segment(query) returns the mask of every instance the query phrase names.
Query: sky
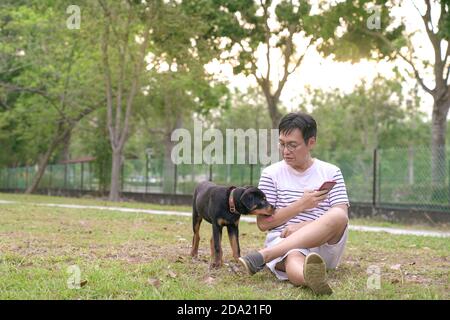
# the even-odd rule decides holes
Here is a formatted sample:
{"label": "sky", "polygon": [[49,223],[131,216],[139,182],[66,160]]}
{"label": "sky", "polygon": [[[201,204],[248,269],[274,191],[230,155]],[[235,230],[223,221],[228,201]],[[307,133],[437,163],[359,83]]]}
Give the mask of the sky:
{"label": "sky", "polygon": [[[322,58],[316,50],[310,47],[299,69],[291,75],[282,93],[281,101],[289,110],[293,110],[299,105],[305,86],[327,90],[337,88],[349,93],[363,79],[370,81],[379,73],[390,78],[393,74],[392,69],[396,65],[402,70],[410,70],[409,66],[402,60],[394,63],[382,62],[377,63],[372,61],[363,60],[359,63],[353,64],[346,62],[334,62],[331,57]],[[392,17],[405,17],[405,25],[408,32],[418,31],[412,39],[415,51],[419,58],[433,61],[434,53],[425,31],[422,19],[412,1],[414,1],[418,9],[424,11],[425,7],[422,0],[405,0],[400,8],[391,12]],[[228,80],[231,88],[236,88],[245,92],[249,86],[256,86],[255,78],[241,75],[233,75],[232,66],[218,63],[213,63],[208,66],[211,71],[218,75],[219,79]],[[421,108],[430,118],[433,102],[431,96],[421,89],[420,94],[422,99]],[[432,89],[434,85],[431,75],[423,73],[426,85],[427,83]],[[416,82],[413,78],[406,82],[405,87],[412,87]],[[432,16],[437,16],[439,8],[437,7],[432,10]],[[265,50],[259,50],[259,55],[264,61]],[[272,67],[273,72],[275,76],[279,69]],[[302,46],[302,42],[300,39],[297,45]],[[263,61],[260,68],[264,69]],[[277,59],[275,53],[273,58]]]}

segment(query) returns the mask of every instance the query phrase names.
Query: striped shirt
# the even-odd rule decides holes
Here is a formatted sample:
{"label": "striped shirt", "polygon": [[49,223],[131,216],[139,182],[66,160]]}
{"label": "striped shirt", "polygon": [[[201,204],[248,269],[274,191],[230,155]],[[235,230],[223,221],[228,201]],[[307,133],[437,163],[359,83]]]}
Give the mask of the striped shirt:
{"label": "striped shirt", "polygon": [[284,224],[270,230],[280,232],[288,225],[305,221],[309,221],[317,219],[325,213],[332,207],[338,204],[349,204],[345,183],[340,169],[336,166],[315,158],[313,163],[305,172],[300,172],[294,169],[283,160],[268,167],[263,170],[258,186],[265,194],[269,203],[278,208],[286,207],[303,196],[305,190],[316,190],[321,186],[323,182],[332,180],[337,182],[328,194],[327,198],[316,207],[299,213]]}

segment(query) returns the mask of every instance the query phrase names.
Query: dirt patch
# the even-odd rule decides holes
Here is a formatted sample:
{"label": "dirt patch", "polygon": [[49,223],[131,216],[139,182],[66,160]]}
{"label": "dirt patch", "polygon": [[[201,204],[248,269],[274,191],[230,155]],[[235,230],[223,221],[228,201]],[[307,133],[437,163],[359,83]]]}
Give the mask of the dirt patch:
{"label": "dirt patch", "polygon": [[450,267],[450,260],[448,257],[436,256],[431,253],[425,254],[418,254],[417,251],[409,250],[399,251],[394,253],[378,250],[374,250],[369,253],[352,251],[352,253],[344,255],[341,265],[339,269],[348,272],[355,272],[359,274],[369,274],[369,268],[378,268],[383,279],[393,284],[413,283],[426,286],[430,285],[449,286],[448,280]]}

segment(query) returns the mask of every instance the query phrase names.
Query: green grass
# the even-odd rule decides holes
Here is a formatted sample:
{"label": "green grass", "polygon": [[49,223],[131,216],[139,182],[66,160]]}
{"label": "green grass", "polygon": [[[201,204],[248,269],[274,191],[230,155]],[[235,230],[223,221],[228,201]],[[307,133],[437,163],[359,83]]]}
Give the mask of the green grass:
{"label": "green grass", "polygon": [[[86,199],[73,199],[0,195],[0,199],[24,201],[20,204],[0,204],[0,295],[0,299],[317,299],[308,289],[295,287],[286,282],[279,282],[266,270],[251,277],[243,274],[232,260],[226,232],[223,239],[224,259],[226,265],[218,270],[209,270],[209,241],[211,234],[211,226],[205,222],[202,226],[199,259],[194,262],[189,256],[191,237],[191,221],[187,217],[135,214],[87,209],[48,208],[34,205],[29,202],[48,202],[55,203],[56,199],[70,203],[106,205],[101,201]],[[351,231],[343,260],[338,269],[329,273],[330,282],[334,290],[334,295],[321,299],[450,299],[450,250],[448,238],[438,238],[368,233]],[[242,222],[240,226],[240,240],[243,253],[259,248],[264,242],[265,234],[258,231],[256,225]],[[87,284],[79,289],[69,289],[67,282],[71,274],[67,273],[67,268],[75,264],[81,271],[81,280],[87,280]],[[370,266],[376,266],[381,272],[381,289],[367,289],[367,282],[370,276],[367,271]],[[132,203],[127,205],[152,208],[156,206]],[[399,264],[400,270],[390,268]]]}
{"label": "green grass", "polygon": [[420,230],[437,231],[450,232],[450,224],[446,223],[435,224],[433,225],[427,224],[409,223],[411,224],[405,223],[388,221],[383,219],[379,217],[374,217],[372,218],[352,218],[350,222],[354,225],[369,226],[382,227],[393,228],[397,228],[411,230]]}
{"label": "green grass", "polygon": [[81,198],[62,197],[41,195],[32,195],[0,193],[0,200],[14,201],[32,203],[42,203],[65,204],[73,204],[89,206],[103,206],[128,208],[160,210],[183,211],[191,212],[191,206],[174,206],[151,204],[130,201],[114,202],[109,201],[106,199],[95,198],[88,196]]}
{"label": "green grass", "polygon": [[[173,206],[152,204],[128,201],[116,202],[112,202],[105,199],[94,198],[90,197],[80,198],[61,197],[41,195],[8,194],[5,193],[0,193],[0,200],[4,200],[31,203],[73,204],[91,206],[95,206],[114,207],[140,209],[166,210],[186,212],[191,212],[191,206]],[[355,225],[386,227],[408,229],[415,230],[413,229],[440,231],[450,232],[450,224],[441,224],[432,226],[424,224],[408,224],[383,220],[380,218],[352,218],[352,224]]]}

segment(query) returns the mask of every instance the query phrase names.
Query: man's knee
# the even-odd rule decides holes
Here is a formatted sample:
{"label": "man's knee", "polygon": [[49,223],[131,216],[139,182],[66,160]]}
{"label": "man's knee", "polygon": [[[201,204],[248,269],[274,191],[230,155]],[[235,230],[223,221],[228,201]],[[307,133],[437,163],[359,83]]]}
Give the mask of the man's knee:
{"label": "man's knee", "polygon": [[335,213],[335,218],[336,224],[339,230],[344,230],[348,223],[349,222],[348,213],[343,211],[339,211]]}
{"label": "man's knee", "polygon": [[305,284],[304,277],[302,273],[301,273],[297,270],[293,271],[287,271],[287,274],[289,282],[295,286],[304,286]]}
{"label": "man's knee", "polygon": [[305,284],[303,273],[303,266],[305,258],[305,256],[299,252],[292,252],[286,257],[285,262],[285,267],[286,273],[290,282],[294,285],[296,286],[300,286]]}
{"label": "man's knee", "polygon": [[336,211],[335,213],[334,211],[332,216],[330,216],[332,225],[334,230],[334,236],[327,242],[330,244],[334,244],[338,243],[344,233],[349,221],[347,212],[341,211]]}
{"label": "man's knee", "polygon": [[347,212],[343,210],[337,210],[335,211],[326,213],[322,218],[321,216],[322,222],[323,223],[324,223],[330,228],[337,230],[344,230],[347,225],[349,220]]}

